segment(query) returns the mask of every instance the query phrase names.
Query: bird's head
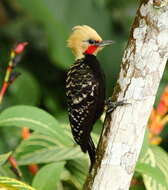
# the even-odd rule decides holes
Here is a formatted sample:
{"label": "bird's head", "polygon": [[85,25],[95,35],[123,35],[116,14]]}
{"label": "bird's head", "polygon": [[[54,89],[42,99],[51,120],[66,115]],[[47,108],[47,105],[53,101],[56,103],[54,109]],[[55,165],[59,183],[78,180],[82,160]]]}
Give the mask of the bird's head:
{"label": "bird's head", "polygon": [[90,27],[86,25],[81,25],[83,26],[75,26],[73,29],[73,31],[68,40],[68,47],[71,48],[77,60],[78,59],[83,58],[85,54],[97,55],[98,52],[103,49],[104,46],[109,45],[113,43],[113,41],[109,40],[102,40],[102,39],[95,30]]}

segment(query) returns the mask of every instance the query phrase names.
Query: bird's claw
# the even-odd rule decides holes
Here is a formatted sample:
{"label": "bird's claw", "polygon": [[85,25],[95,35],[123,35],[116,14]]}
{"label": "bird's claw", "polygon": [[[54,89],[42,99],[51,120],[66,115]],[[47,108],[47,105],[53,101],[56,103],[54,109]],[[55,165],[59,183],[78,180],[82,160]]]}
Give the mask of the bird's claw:
{"label": "bird's claw", "polygon": [[105,109],[106,113],[111,113],[119,106],[127,105],[130,104],[124,101],[125,100],[113,102],[111,98],[108,98],[105,103],[106,107],[105,105]]}

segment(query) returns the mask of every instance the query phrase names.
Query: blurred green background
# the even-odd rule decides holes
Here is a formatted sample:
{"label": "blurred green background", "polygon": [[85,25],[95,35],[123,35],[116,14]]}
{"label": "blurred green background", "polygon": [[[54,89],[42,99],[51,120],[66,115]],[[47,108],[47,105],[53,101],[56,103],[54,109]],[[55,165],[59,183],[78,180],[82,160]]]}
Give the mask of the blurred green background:
{"label": "blurred green background", "polygon": [[[128,40],[130,28],[135,16],[136,11],[139,2],[134,0],[124,1],[126,0],[62,0],[1,0],[0,3],[0,84],[1,87],[9,58],[10,50],[17,42],[27,41],[29,44],[24,53],[22,59],[16,69],[22,74],[10,87],[0,108],[1,111],[10,106],[23,104],[37,106],[45,110],[55,116],[58,121],[67,123],[68,119],[67,114],[65,92],[65,84],[66,72],[69,67],[74,61],[72,53],[66,46],[66,42],[72,28],[76,25],[88,25],[94,28],[100,35],[103,39],[114,40],[116,43],[102,51],[98,57],[104,70],[106,76],[107,90],[107,97],[111,95],[115,83],[118,75],[124,49]],[[20,129],[14,128],[0,128],[0,153],[6,152],[15,148],[20,140]],[[168,72],[165,70],[164,76],[160,85],[156,101],[157,102],[161,93],[168,82]],[[166,149],[166,141],[168,130],[163,130],[163,145]]]}

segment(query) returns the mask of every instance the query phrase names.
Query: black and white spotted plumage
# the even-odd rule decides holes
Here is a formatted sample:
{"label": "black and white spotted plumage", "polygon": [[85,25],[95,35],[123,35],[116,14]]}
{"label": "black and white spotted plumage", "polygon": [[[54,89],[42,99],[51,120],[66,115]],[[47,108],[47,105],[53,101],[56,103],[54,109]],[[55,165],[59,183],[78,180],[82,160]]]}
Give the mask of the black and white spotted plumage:
{"label": "black and white spotted plumage", "polygon": [[105,94],[104,74],[103,74],[98,61],[94,55],[86,54],[84,58],[78,60],[72,65],[67,74],[66,85],[66,89],[67,101],[68,105],[69,119],[72,131],[73,137],[77,144],[79,144],[83,152],[88,152],[91,160],[91,164],[93,164],[95,159],[95,147],[90,135],[93,126],[100,116],[104,110]]}

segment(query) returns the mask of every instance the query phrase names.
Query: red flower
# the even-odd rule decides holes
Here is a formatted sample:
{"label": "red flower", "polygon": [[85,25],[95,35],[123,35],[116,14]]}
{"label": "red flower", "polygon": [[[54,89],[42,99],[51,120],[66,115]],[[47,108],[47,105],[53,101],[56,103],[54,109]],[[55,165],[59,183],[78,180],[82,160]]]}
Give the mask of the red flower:
{"label": "red flower", "polygon": [[168,108],[165,103],[165,101],[161,100],[158,106],[157,105],[157,110],[158,114],[162,116],[166,114],[168,110]]}

